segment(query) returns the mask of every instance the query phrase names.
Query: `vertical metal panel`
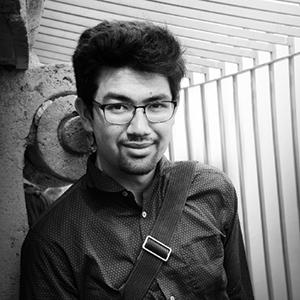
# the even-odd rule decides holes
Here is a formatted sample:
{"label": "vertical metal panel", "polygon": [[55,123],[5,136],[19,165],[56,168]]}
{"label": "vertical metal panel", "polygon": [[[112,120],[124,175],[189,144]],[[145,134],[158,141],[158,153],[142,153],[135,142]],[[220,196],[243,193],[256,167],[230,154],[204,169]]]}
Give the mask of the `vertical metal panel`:
{"label": "vertical metal panel", "polygon": [[221,82],[220,80],[217,80],[217,88],[218,106],[219,114],[220,134],[221,145],[222,163],[222,168],[225,173],[228,173],[228,164],[227,157],[226,138],[225,127],[224,114],[223,99],[222,95]]}
{"label": "vertical metal panel", "polygon": [[203,115],[202,115],[204,134],[204,163],[209,163],[209,150],[208,131],[208,120],[206,103],[205,88],[204,84],[201,84],[200,87],[201,98],[202,112]]}
{"label": "vertical metal panel", "polygon": [[288,253],[288,246],[286,228],[285,213],[283,192],[282,181],[282,174],[280,162],[279,143],[278,136],[276,99],[275,92],[274,64],[274,63],[269,64],[270,92],[270,101],[272,121],[272,127],[274,155],[275,160],[276,180],[276,185],[278,197],[279,212],[280,220],[281,239],[282,239],[281,243],[284,259],[284,265],[285,275],[287,287],[287,291],[288,299],[292,299],[292,290],[291,283],[289,262]]}
{"label": "vertical metal panel", "polygon": [[188,88],[185,88],[184,91],[184,114],[186,134],[187,146],[188,159],[191,160],[195,157],[193,155],[192,142],[191,132],[190,119],[190,109],[189,96],[189,92]]}
{"label": "vertical metal panel", "polygon": [[289,57],[289,74],[290,96],[290,102],[292,129],[293,145],[293,149],[295,169],[296,186],[297,198],[298,216],[300,216],[300,160],[299,162],[300,156],[299,149],[298,130],[297,123],[298,125],[297,114],[296,98],[295,83],[295,56],[293,55]]}
{"label": "vertical metal panel", "polygon": [[238,90],[237,75],[233,75],[233,92],[234,108],[235,122],[236,134],[237,144],[238,162],[239,174],[240,196],[242,205],[243,221],[244,233],[245,245],[247,253],[247,258],[249,263],[250,273],[251,271],[251,265],[250,244],[249,235],[248,220],[248,216],[246,203],[245,188],[243,157],[241,137],[241,123],[239,111],[240,111],[239,106]]}
{"label": "vertical metal panel", "polygon": [[173,135],[171,135],[171,139],[169,143],[168,149],[169,155],[170,160],[173,161],[175,160],[174,148]]}
{"label": "vertical metal panel", "polygon": [[268,234],[266,220],[266,213],[264,191],[263,186],[262,173],[262,169],[261,154],[259,136],[258,120],[257,118],[258,114],[257,109],[256,79],[255,73],[255,69],[251,69],[251,81],[252,103],[252,110],[253,128],[255,148],[255,156],[257,172],[257,176],[259,196],[260,212],[261,216],[262,228],[263,239],[264,253],[266,273],[267,281],[267,285],[269,297],[270,300],[274,300],[274,292],[273,288],[272,275],[270,263],[270,257],[269,252],[270,254],[268,239]]}

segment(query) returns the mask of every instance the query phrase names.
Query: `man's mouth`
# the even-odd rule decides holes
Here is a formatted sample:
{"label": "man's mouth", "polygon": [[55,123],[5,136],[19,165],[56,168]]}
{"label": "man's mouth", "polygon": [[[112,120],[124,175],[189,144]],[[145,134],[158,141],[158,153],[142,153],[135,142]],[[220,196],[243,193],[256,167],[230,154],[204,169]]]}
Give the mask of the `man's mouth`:
{"label": "man's mouth", "polygon": [[123,148],[126,152],[129,157],[138,158],[140,158],[148,156],[154,151],[153,147],[154,143],[153,141],[125,141],[127,142],[123,142],[122,145]]}
{"label": "man's mouth", "polygon": [[144,142],[128,141],[129,142],[125,142],[124,141],[123,146],[130,148],[137,149],[141,149],[151,147],[149,146],[153,145],[153,144],[152,140],[151,142],[149,141],[145,142],[144,140]]}

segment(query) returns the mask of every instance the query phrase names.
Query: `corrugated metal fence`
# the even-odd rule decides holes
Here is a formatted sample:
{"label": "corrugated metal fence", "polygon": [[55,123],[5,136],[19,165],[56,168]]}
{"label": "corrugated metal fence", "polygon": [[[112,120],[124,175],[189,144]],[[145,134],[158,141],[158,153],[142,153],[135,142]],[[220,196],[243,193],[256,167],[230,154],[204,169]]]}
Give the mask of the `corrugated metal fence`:
{"label": "corrugated metal fence", "polygon": [[300,209],[300,158],[299,149],[300,115],[300,52],[257,67],[215,80],[183,89],[181,95],[181,103],[174,129],[172,142],[169,148],[170,159],[195,159],[218,167],[226,172],[233,181],[239,196],[239,211],[256,299],[300,299],[300,227],[299,223]]}

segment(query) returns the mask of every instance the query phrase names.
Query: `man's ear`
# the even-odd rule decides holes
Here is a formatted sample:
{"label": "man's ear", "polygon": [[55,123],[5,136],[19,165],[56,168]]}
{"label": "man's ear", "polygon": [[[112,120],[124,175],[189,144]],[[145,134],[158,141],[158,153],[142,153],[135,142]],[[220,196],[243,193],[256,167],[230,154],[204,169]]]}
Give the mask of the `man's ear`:
{"label": "man's ear", "polygon": [[75,104],[76,110],[81,118],[82,124],[84,128],[87,132],[93,132],[92,119],[91,111],[89,110],[84,102],[81,98],[77,97]]}

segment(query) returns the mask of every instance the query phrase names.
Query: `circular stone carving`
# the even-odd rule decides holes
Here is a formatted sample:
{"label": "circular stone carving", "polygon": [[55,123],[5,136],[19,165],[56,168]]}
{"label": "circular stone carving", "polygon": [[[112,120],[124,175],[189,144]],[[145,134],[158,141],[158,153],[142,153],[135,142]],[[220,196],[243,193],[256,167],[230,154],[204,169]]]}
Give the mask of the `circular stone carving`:
{"label": "circular stone carving", "polygon": [[63,120],[61,122],[58,129],[58,134],[59,140],[63,148],[68,152],[76,154],[85,154],[89,152],[89,146],[87,142],[87,134],[85,130],[84,130],[82,126],[80,117],[76,114],[72,113]]}
{"label": "circular stone carving", "polygon": [[73,182],[82,176],[85,172],[88,153],[87,136],[81,125],[80,119],[76,112],[74,104],[76,99],[76,95],[68,95],[55,98],[51,104],[47,106],[38,119],[36,123],[37,127],[36,140],[38,151],[40,158],[47,167],[51,173],[65,180]]}

